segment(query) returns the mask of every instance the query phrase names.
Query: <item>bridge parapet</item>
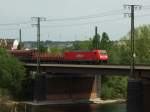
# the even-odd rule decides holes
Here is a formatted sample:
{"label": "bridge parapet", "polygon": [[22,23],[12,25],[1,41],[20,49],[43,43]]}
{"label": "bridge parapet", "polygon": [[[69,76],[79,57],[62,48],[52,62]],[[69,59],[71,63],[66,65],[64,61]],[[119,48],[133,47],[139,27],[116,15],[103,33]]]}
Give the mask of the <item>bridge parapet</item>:
{"label": "bridge parapet", "polygon": [[[85,74],[89,74],[90,72],[91,76],[93,74],[112,75],[116,75],[127,76],[130,74],[130,66],[128,65],[80,65],[64,64],[41,64],[40,67],[40,71],[43,72],[60,73],[68,73]],[[140,65],[142,66],[135,66],[135,78],[150,78],[150,66],[146,66]],[[26,64],[25,66],[28,72],[29,71],[36,71],[37,64]]]}

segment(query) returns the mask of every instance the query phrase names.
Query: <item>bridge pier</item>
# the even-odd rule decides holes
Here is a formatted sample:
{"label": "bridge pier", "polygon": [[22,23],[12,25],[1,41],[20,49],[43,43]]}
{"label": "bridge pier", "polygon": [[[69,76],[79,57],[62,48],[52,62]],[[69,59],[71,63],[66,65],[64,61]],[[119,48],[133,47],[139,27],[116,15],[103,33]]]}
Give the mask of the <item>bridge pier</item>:
{"label": "bridge pier", "polygon": [[45,86],[46,82],[45,84],[46,79],[44,75],[40,74],[42,75],[37,76],[34,80],[33,87],[33,101],[36,102],[44,100],[46,100],[46,87]]}
{"label": "bridge pier", "polygon": [[143,101],[142,99],[143,105],[143,111],[141,112],[150,112],[150,79],[143,79]]}
{"label": "bridge pier", "polygon": [[96,86],[97,98],[100,99],[101,97],[101,80],[102,76],[98,74],[95,74]]}
{"label": "bridge pier", "polygon": [[33,100],[38,102],[39,101],[43,101],[59,102],[68,102],[85,101],[91,101],[97,98],[96,80],[94,75],[90,75],[86,74],[87,75],[79,74],[81,75],[77,74],[70,73],[66,74],[60,73],[54,74],[51,73],[47,74],[43,74],[39,76],[40,77],[36,79],[34,89],[34,98]]}
{"label": "bridge pier", "polygon": [[149,104],[150,100],[150,80],[148,79],[139,79],[141,80],[133,79],[129,79],[128,84],[128,97],[127,108],[128,112],[150,112],[150,102]]}
{"label": "bridge pier", "polygon": [[141,80],[129,79],[128,82],[127,97],[128,97],[127,100],[127,111],[130,112],[143,112],[142,109],[142,81]]}

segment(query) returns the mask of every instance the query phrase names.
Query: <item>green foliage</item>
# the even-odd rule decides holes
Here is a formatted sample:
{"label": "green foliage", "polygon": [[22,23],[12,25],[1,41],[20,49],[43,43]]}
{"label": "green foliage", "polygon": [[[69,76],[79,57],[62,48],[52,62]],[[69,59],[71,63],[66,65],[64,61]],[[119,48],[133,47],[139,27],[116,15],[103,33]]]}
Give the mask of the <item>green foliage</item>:
{"label": "green foliage", "polygon": [[100,35],[98,34],[94,36],[92,42],[92,49],[99,49],[100,47]]}
{"label": "green foliage", "polygon": [[40,44],[39,49],[40,52],[47,52],[47,47],[44,47],[44,45]]}
{"label": "green foliage", "polygon": [[[150,25],[144,25],[135,29],[135,53],[136,55],[135,60],[136,64],[150,64],[150,29]],[[102,93],[101,91],[102,96],[104,99],[111,98],[125,98],[127,93],[126,94],[127,84],[127,78],[121,77],[107,76],[109,77],[104,76],[102,78]],[[110,63],[117,64],[130,64],[131,54],[131,50],[130,48],[131,44],[130,37],[130,33],[128,33],[128,35],[124,37],[119,41],[116,42],[112,42],[109,53],[109,59]]]}
{"label": "green foliage", "polygon": [[51,53],[57,55],[61,54],[61,49],[54,47],[56,48],[51,48],[50,51]]}
{"label": "green foliage", "polygon": [[14,95],[21,90],[21,85],[23,78],[24,80],[25,72],[25,68],[24,68],[22,63],[20,62],[15,58],[9,55],[4,49],[0,48],[0,75],[1,73],[0,78],[0,88],[5,89],[7,89],[10,93]]}
{"label": "green foliage", "polygon": [[[120,54],[119,46],[116,44],[114,43],[116,42],[112,42],[112,44],[108,52],[109,56],[109,63],[118,64],[119,64],[120,60],[119,54]],[[114,51],[115,51],[115,52],[114,53]]]}
{"label": "green foliage", "polygon": [[112,44],[108,53],[109,53],[109,62],[113,64],[129,64],[130,62],[130,50],[129,46],[127,46],[125,42],[127,42],[123,40],[122,42],[122,40],[118,42],[113,42],[113,44]]}
{"label": "green foliage", "polygon": [[[149,64],[150,62],[150,43],[149,45],[150,41],[150,25],[144,25],[135,29],[135,55],[136,55],[135,59],[135,63],[138,64]],[[120,58],[119,63],[124,64],[128,64],[130,63],[131,55],[131,46],[130,33],[129,31],[128,35],[123,38],[117,43],[118,49],[117,51],[115,50],[116,52],[113,52],[115,53],[117,52],[118,54],[117,54],[119,58]],[[111,50],[114,51],[114,49]]]}
{"label": "green foliage", "polygon": [[83,41],[76,41],[74,42],[72,48],[71,46],[69,50],[75,50],[88,51],[91,49],[91,41],[90,40],[87,40]]}
{"label": "green foliage", "polygon": [[81,42],[79,41],[75,41],[73,44],[73,48],[71,49],[76,50],[81,50],[82,46],[81,48]]}
{"label": "green foliage", "polygon": [[127,77],[117,76],[106,76],[104,77],[103,75],[102,79],[102,83],[101,96],[103,99],[107,99],[118,98],[126,98],[127,96],[126,97],[127,93]]}
{"label": "green foliage", "polygon": [[143,26],[142,26],[136,29],[135,31],[136,35],[135,40],[135,52],[136,56],[135,60],[137,64],[149,64],[150,62],[150,25],[145,25]]}
{"label": "green foliage", "polygon": [[110,42],[108,34],[105,32],[103,32],[101,41],[100,42],[100,49],[109,50],[110,48]]}
{"label": "green foliage", "polygon": [[27,74],[22,82],[22,88],[24,89],[19,92],[19,96],[17,96],[17,99],[24,100],[32,100],[33,96],[34,83],[35,79],[36,78],[33,78],[31,74]]}

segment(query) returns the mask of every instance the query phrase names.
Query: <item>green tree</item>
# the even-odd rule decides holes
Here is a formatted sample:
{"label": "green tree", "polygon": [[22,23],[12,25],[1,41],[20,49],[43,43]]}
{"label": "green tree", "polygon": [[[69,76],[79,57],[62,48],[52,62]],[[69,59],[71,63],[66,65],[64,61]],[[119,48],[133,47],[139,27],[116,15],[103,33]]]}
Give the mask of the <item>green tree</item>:
{"label": "green tree", "polygon": [[102,49],[109,50],[110,48],[110,42],[108,34],[105,32],[103,32],[101,41],[100,42],[100,49]]}
{"label": "green tree", "polygon": [[135,40],[135,53],[136,55],[135,60],[137,64],[149,64],[150,62],[150,25],[146,25],[142,26],[138,28],[136,28],[135,33],[136,33]]}
{"label": "green tree", "polygon": [[[150,25],[145,25],[141,26],[135,29],[135,55],[136,55],[135,59],[135,63],[138,64],[149,64],[150,62],[150,43],[149,45],[150,41]],[[123,59],[122,61],[124,60],[125,61],[123,58],[124,55],[124,59],[126,55],[126,59],[127,57],[129,61],[131,57],[131,48],[130,50],[131,46],[130,33],[130,31],[127,36],[124,37],[124,49],[122,49],[121,53],[123,54],[121,59]]]}
{"label": "green tree", "polygon": [[50,52],[55,55],[60,55],[62,53],[60,48],[59,48],[54,47],[50,49]]}
{"label": "green tree", "polygon": [[81,50],[81,48],[80,41],[77,41],[73,42],[73,44],[72,49],[75,50]]}
{"label": "green tree", "polygon": [[98,34],[94,36],[92,42],[92,49],[99,49],[100,47],[100,35]]}
{"label": "green tree", "polygon": [[91,50],[91,41],[90,40],[86,40],[84,41],[76,41],[74,42],[72,48],[71,46],[70,50],[78,50],[87,51]]}
{"label": "green tree", "polygon": [[4,49],[0,48],[0,75],[1,73],[0,78],[0,87],[1,89],[5,89],[7,90],[13,95],[17,94],[21,89],[21,85],[23,78],[24,80],[25,73],[25,69],[22,63],[18,61],[15,57],[10,56]]}
{"label": "green tree", "polygon": [[47,47],[43,46],[45,45],[40,44],[39,49],[40,52],[47,52]]}
{"label": "green tree", "polygon": [[110,76],[106,77],[103,77],[102,84],[101,97],[104,99],[121,98],[126,98],[127,96],[127,77],[117,76]]}
{"label": "green tree", "polygon": [[[119,64],[120,60],[120,57],[118,56],[120,53],[119,47],[117,43],[118,42],[112,41],[111,44],[111,46],[108,52],[109,56],[109,63],[118,64]],[[114,51],[115,51],[115,52],[114,53]]]}
{"label": "green tree", "polygon": [[[144,25],[135,29],[135,53],[136,55],[135,60],[136,64],[149,64],[150,62],[150,29],[150,25]],[[124,97],[124,98],[126,97],[127,81],[127,77],[110,76],[106,76],[102,78],[102,97],[105,99],[109,98]],[[114,42],[113,43],[110,50],[110,61],[111,63],[122,64],[130,64],[131,54],[131,48],[130,31],[125,37],[121,38],[121,40]]]}

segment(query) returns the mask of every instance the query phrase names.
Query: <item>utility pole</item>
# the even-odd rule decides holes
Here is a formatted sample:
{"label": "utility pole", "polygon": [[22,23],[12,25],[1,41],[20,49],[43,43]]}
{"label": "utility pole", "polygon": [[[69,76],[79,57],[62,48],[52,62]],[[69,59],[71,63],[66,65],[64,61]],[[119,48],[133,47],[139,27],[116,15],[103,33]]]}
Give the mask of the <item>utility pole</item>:
{"label": "utility pole", "polygon": [[32,19],[31,17],[32,21],[36,21],[37,23],[36,24],[32,24],[32,25],[37,27],[37,72],[36,77],[34,81],[34,102],[37,102],[39,98],[39,92],[38,87],[39,89],[38,85],[39,87],[39,78],[38,80],[40,73],[40,22],[46,20],[45,18],[39,17],[32,17]]}
{"label": "utility pole", "polygon": [[[98,35],[97,30],[98,29],[96,25],[95,30],[95,37],[97,38]],[[98,49],[99,45],[97,41],[96,44],[96,49]]]}
{"label": "utility pole", "polygon": [[97,25],[95,28],[95,35],[97,35]]}
{"label": "utility pole", "polygon": [[19,41],[21,45],[22,40],[21,35],[22,37],[21,33],[21,29],[19,29]]}
{"label": "utility pole", "polygon": [[45,21],[46,19],[47,18],[39,17],[32,17],[32,19],[31,17],[32,21],[36,21],[38,23],[34,24],[33,25],[37,27],[37,73],[39,76],[40,70],[39,71],[40,66],[40,23],[41,21]]}
{"label": "utility pole", "polygon": [[125,17],[127,14],[130,18],[131,16],[131,58],[130,62],[131,60],[130,65],[131,63],[130,67],[131,65],[130,77],[133,78],[134,76],[135,62],[135,43],[134,39],[135,41],[134,36],[134,31],[135,33],[134,24],[134,14],[136,9],[141,9],[141,5],[124,5],[124,8],[127,8],[132,12],[128,13],[124,13]]}
{"label": "utility pole", "polygon": [[18,49],[21,49],[22,47],[22,39],[21,35],[22,37],[21,31],[21,27],[19,30],[19,44]]}
{"label": "utility pole", "polygon": [[[95,81],[97,94],[97,98],[100,99],[101,95],[100,93],[101,87],[101,75],[97,74],[95,74]],[[98,27],[96,25],[95,28],[95,38],[98,38]],[[98,51],[99,47],[99,42],[97,40],[96,45],[96,48]],[[96,39],[98,40],[100,39]]]}

